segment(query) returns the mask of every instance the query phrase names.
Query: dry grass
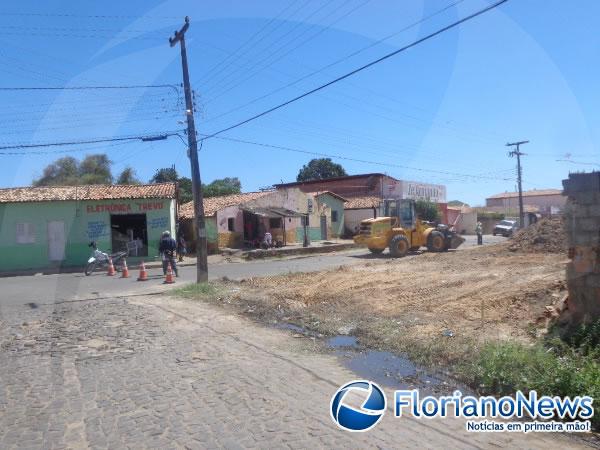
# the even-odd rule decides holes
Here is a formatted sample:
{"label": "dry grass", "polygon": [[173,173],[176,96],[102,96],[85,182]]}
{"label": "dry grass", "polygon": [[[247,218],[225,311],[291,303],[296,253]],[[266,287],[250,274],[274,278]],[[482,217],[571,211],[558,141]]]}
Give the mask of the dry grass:
{"label": "dry grass", "polygon": [[[315,273],[286,275],[252,279],[245,283],[244,297],[252,298],[257,313],[271,318],[269,311],[277,311],[276,319],[290,321],[331,334],[348,333],[358,335],[370,344],[398,351],[423,352],[426,362],[445,362],[459,359],[474,346],[491,339],[528,341],[543,328],[545,306],[556,303],[564,290],[564,257],[556,254],[517,254],[507,251],[505,245],[441,254],[425,253],[397,260],[381,260],[371,263]],[[442,336],[451,329],[453,338]]]}

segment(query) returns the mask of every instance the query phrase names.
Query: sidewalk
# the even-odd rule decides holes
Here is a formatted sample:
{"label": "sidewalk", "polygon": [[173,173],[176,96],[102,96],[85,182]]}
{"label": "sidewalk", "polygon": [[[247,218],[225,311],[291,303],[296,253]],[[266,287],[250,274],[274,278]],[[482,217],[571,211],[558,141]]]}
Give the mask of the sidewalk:
{"label": "sidewalk", "polygon": [[[334,240],[312,242],[309,247],[303,247],[302,243],[298,243],[290,244],[284,247],[267,249],[268,250],[260,249],[246,250],[230,248],[221,248],[219,254],[208,255],[208,263],[216,263],[224,261],[238,260],[241,262],[248,260],[275,257],[280,257],[309,254],[326,253],[350,249],[359,247],[350,239],[332,239]],[[183,263],[177,262],[178,266],[187,266],[196,264],[196,260],[195,256],[190,256],[185,258]],[[152,268],[161,267],[161,261],[154,261],[146,263],[146,267]]]}
{"label": "sidewalk", "polygon": [[346,250],[358,247],[351,239],[338,239],[334,240],[312,242],[309,247],[304,247],[301,242],[288,245],[284,247],[267,249],[257,249],[243,252],[241,257],[248,259],[255,259],[271,257],[279,257],[295,255],[299,255],[321,253],[327,253],[337,251]]}
{"label": "sidewalk", "polygon": [[[337,240],[313,242],[309,247],[303,247],[302,244],[291,244],[284,247],[265,250],[260,249],[248,250],[223,248],[218,254],[208,255],[208,264],[217,264],[225,262],[235,262],[242,263],[249,260],[268,258],[281,258],[292,256],[335,252],[354,248],[358,248],[352,240],[339,239]],[[0,273],[0,278],[20,276],[47,275],[63,273],[76,273],[83,272],[83,266],[57,266],[57,267],[23,270],[18,270]],[[148,269],[162,268],[162,261],[157,257],[153,257],[144,261],[145,267]],[[193,255],[185,257],[183,262],[177,262],[177,267],[196,266],[196,257]],[[134,271],[138,270],[140,262],[138,261],[133,262],[128,260],[128,266],[130,271]]]}

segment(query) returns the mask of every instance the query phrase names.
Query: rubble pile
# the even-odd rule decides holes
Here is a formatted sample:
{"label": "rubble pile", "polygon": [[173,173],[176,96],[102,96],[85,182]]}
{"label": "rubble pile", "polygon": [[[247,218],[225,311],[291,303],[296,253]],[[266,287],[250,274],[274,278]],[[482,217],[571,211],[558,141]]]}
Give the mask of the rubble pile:
{"label": "rubble pile", "polygon": [[539,253],[566,253],[568,249],[567,237],[562,217],[555,218],[546,218],[542,219],[536,223],[515,233],[511,239],[508,247],[510,251],[518,252]]}

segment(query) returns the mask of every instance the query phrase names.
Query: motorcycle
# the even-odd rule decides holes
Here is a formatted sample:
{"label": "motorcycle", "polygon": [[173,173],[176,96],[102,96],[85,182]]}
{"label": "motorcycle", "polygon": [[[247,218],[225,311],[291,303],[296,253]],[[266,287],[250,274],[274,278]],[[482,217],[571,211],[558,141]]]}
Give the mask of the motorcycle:
{"label": "motorcycle", "polygon": [[92,254],[88,260],[84,272],[87,277],[92,274],[97,268],[107,267],[111,258],[116,271],[120,271],[119,261],[127,255],[126,251],[117,252],[110,255],[98,249],[95,241],[92,241],[88,246],[94,249],[93,250]]}

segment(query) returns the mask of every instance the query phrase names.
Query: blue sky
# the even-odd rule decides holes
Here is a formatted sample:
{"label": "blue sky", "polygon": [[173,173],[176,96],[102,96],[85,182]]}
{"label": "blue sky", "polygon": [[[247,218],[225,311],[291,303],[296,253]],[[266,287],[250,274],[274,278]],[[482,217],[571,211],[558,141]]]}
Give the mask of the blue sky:
{"label": "blue sky", "polygon": [[[505,142],[526,139],[532,142],[524,147],[524,188],[559,188],[570,171],[593,169],[599,162],[600,99],[600,37],[595,19],[600,15],[599,1],[511,0],[495,10],[292,105],[222,135],[231,138],[369,161],[374,164],[337,159],[349,173],[384,172],[398,178],[446,184],[449,198],[480,205],[486,196],[515,188],[515,160],[508,158]],[[168,84],[181,84],[180,50],[169,47],[167,39],[189,14],[192,22],[187,36],[192,86],[196,93],[198,132],[210,134],[304,92],[491,3],[479,0],[391,1],[386,0],[180,1],[77,2],[73,0],[44,2],[28,0],[0,7],[0,87]],[[0,91],[0,144],[67,141],[129,135],[143,135],[183,129],[183,106],[173,88],[104,90]],[[180,174],[189,175],[189,164],[179,138],[159,142],[41,148],[49,154],[0,155],[1,186],[26,186],[51,161],[66,154],[81,157],[88,153],[106,152],[114,162],[113,173],[131,164],[142,180],[148,180],[157,168],[175,164]],[[213,138],[204,143],[200,155],[203,182],[227,176],[239,176],[246,191],[284,181],[292,181],[311,155]],[[270,93],[394,33],[392,37],[285,89]]]}

